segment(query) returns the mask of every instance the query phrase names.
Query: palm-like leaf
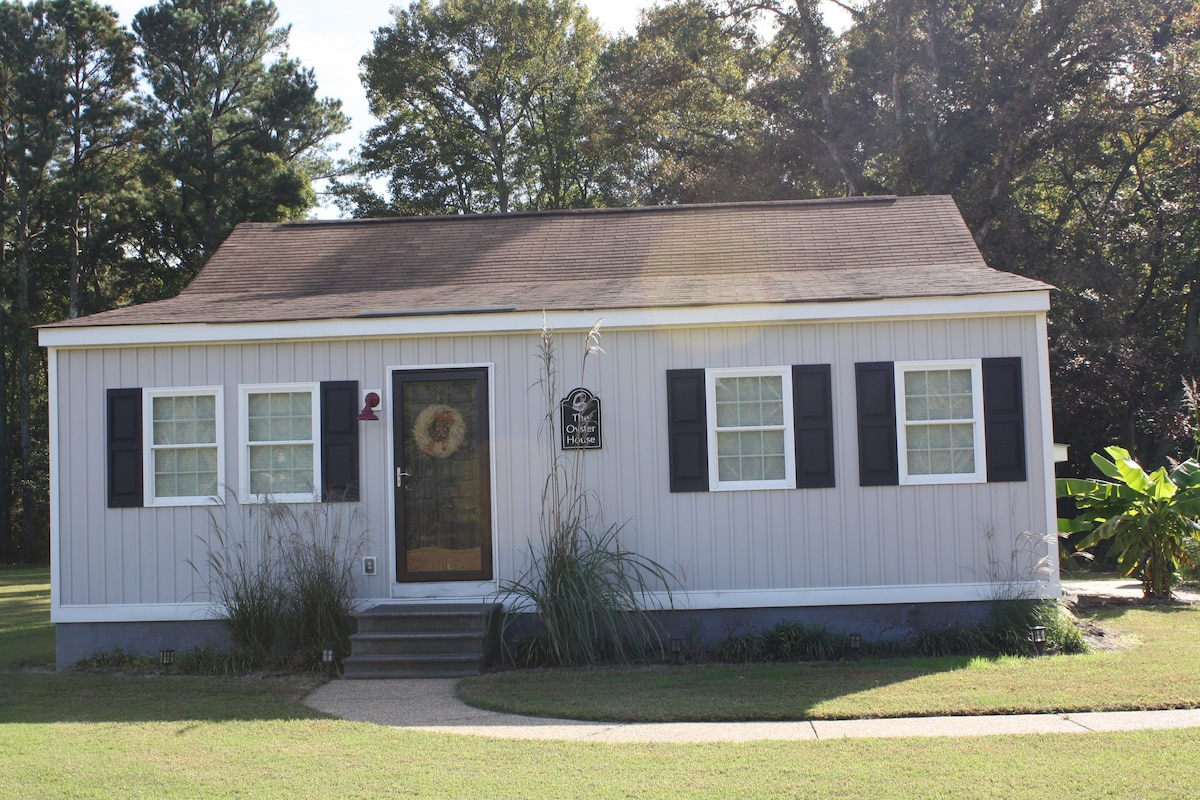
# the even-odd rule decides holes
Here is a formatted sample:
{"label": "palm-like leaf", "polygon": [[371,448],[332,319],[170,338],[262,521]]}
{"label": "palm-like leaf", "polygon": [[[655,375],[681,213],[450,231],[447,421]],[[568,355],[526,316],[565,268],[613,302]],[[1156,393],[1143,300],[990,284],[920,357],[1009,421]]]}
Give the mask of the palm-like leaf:
{"label": "palm-like leaf", "polygon": [[1183,547],[1184,538],[1200,534],[1200,465],[1193,459],[1177,465],[1169,471],[1162,467],[1148,474],[1123,447],[1111,446],[1104,449],[1109,458],[1097,453],[1092,456],[1093,463],[1110,481],[1068,478],[1056,481],[1057,496],[1073,498],[1079,513],[1074,519],[1059,519],[1059,533],[1089,532],[1076,545],[1078,551],[1110,541],[1108,552],[1125,574],[1140,573],[1146,595],[1169,596],[1177,569],[1186,557]]}

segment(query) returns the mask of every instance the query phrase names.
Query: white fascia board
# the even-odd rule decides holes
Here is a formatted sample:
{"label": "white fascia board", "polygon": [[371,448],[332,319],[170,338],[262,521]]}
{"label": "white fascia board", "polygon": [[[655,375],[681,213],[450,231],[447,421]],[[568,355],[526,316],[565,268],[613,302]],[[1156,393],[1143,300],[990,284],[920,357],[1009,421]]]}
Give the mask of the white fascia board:
{"label": "white fascia board", "polygon": [[[49,328],[39,329],[39,344],[45,347],[89,347],[229,343],[443,335],[468,335],[537,332],[543,327],[542,312],[502,312],[494,313],[330,319],[275,322],[203,323]],[[546,312],[545,323],[554,330],[587,330],[602,316],[606,330],[769,324],[804,322],[1008,315],[1044,312],[1049,309],[1049,290],[978,295],[793,303]]]}
{"label": "white fascia board", "polygon": [[[996,599],[997,587],[990,582],[953,584],[719,591],[689,591],[649,593],[650,606],[670,610],[742,609],[790,607],[846,606],[988,601]],[[58,624],[83,623],[112,623],[210,620],[219,618],[218,609],[211,603],[180,603],[176,604],[119,604],[58,606],[52,610],[52,622]],[[1057,580],[1043,582],[1030,582],[1004,587],[1006,597],[1014,591],[1022,598],[1055,599],[1061,597],[1061,586]],[[494,593],[480,592],[477,585],[475,591],[449,596],[430,594],[393,597],[393,601],[461,603],[468,599],[481,601],[495,597]],[[378,598],[359,598],[354,603],[360,610],[385,600]]]}
{"label": "white fascia board", "polygon": [[[990,583],[974,583],[890,586],[870,586],[728,591],[689,591],[652,593],[651,597],[661,608],[682,610],[881,605],[989,601],[997,599],[997,587]],[[1035,599],[1058,599],[1061,595],[1061,587],[1057,580],[1043,582],[1030,582],[1004,587],[1004,595]]]}
{"label": "white fascia board", "polygon": [[[58,429],[59,419],[58,414],[52,412],[49,417],[48,432],[49,531],[51,602],[52,617],[60,606],[62,591],[61,579],[60,514],[59,504],[61,499],[60,486],[62,482],[59,471],[61,467]],[[59,371],[59,355],[56,348],[50,347],[47,353],[47,398],[48,408],[56,411],[59,407],[58,375]]]}
{"label": "white fascia board", "polygon": [[195,621],[216,619],[220,617],[215,606],[209,603],[180,603],[176,604],[106,604],[84,605],[60,605],[52,607],[51,621],[56,624],[84,623],[155,622]]}

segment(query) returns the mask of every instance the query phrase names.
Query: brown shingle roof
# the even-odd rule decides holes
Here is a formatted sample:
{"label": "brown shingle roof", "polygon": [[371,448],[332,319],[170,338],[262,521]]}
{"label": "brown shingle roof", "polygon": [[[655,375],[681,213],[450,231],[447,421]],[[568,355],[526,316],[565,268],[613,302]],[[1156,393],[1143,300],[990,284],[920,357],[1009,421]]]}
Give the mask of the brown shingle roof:
{"label": "brown shingle roof", "polygon": [[799,302],[980,294],[1044,290],[1045,284],[987,268],[951,197],[863,198],[484,215],[239,225],[179,297],[73,320],[59,325],[112,325],[326,319],[376,315],[399,311],[502,307],[518,310],[579,310]]}

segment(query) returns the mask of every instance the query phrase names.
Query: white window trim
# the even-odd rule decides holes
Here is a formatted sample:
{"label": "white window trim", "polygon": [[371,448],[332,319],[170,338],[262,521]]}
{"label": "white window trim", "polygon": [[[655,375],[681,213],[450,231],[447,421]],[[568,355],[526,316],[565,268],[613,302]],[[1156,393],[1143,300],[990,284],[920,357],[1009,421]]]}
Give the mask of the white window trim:
{"label": "white window trim", "polygon": [[[713,368],[705,370],[706,418],[708,445],[708,468],[710,491],[731,491],[785,489],[794,489],[796,485],[795,470],[795,432],[793,414],[793,391],[790,366],[770,366],[749,368]],[[769,377],[780,376],[783,396],[785,477],[780,480],[742,481],[721,481],[719,475],[716,411],[716,382],[718,378]]]}
{"label": "white window trim", "polygon": [[[320,383],[304,383],[239,384],[238,424],[239,428],[239,501],[244,504],[260,504],[268,502],[299,503],[311,503],[320,502],[320,488],[322,484],[320,437]],[[248,395],[266,393],[311,393],[312,401],[313,492],[276,494],[253,494],[250,489],[250,452],[248,406]]]}
{"label": "white window trim", "polygon": [[[225,483],[225,451],[223,386],[181,386],[181,387],[144,388],[142,393],[144,507],[173,507],[207,505],[221,502]],[[153,399],[164,397],[191,397],[196,396],[214,396],[216,439],[214,444],[217,451],[217,493],[212,495],[160,497],[155,495],[156,481],[154,456],[156,449],[153,432]]]}
{"label": "white window trim", "polygon": [[[900,485],[923,485],[981,483],[986,482],[986,464],[985,431],[981,359],[944,360],[895,362],[895,398],[899,479]],[[907,372],[968,369],[971,373],[973,407],[972,411],[973,437],[975,470],[971,473],[957,473],[926,475],[909,475],[907,468],[906,402],[903,376]],[[926,424],[923,420],[912,424]]]}

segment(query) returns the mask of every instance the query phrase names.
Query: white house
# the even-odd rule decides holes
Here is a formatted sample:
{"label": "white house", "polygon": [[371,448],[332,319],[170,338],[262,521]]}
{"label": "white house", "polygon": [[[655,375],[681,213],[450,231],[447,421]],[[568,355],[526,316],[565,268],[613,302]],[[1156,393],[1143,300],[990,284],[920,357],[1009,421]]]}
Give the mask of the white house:
{"label": "white house", "polygon": [[[680,580],[673,605],[710,630],[797,614],[866,630],[974,612],[1003,588],[1057,597],[1053,463],[1046,319],[1049,286],[987,267],[950,197],[873,197],[497,215],[240,225],[179,297],[46,326],[39,332],[49,360],[52,600],[60,666],[108,648],[149,651],[201,643],[214,635],[203,563],[211,508],[220,503],[244,507],[271,497],[298,504],[345,502],[362,513],[370,532],[357,588],[363,604],[480,601],[522,570],[538,524],[544,467],[536,437],[543,409],[536,353],[544,317],[558,337],[562,395],[577,387],[585,332],[602,316],[603,354],[589,362],[583,386],[603,403],[597,441],[576,455],[610,522],[625,522],[621,543],[669,568]],[[378,395],[377,420],[359,420],[369,392]],[[1054,567],[1040,575],[1032,565],[1045,556]]]}

